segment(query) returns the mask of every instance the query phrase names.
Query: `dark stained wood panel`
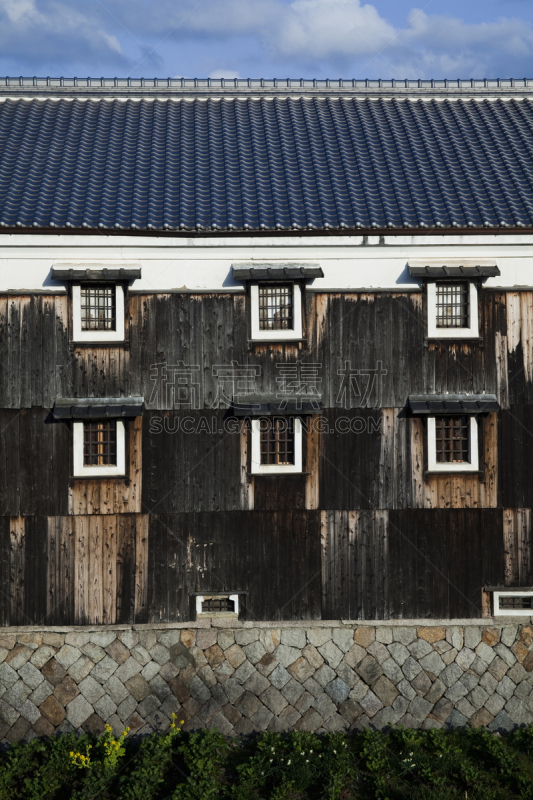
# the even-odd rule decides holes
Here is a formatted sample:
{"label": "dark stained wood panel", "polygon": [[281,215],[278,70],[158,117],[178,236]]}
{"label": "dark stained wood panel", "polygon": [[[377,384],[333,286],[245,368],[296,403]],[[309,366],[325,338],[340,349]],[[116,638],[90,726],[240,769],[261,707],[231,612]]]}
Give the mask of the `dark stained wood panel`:
{"label": "dark stained wood panel", "polygon": [[389,551],[389,613],[392,618],[469,618],[482,616],[482,586],[504,585],[503,528],[502,511],[497,509],[449,509],[445,514],[438,510],[391,511],[389,515],[388,535]]}
{"label": "dark stained wood panel", "polygon": [[155,515],[150,518],[149,573],[158,578],[149,582],[149,622],[190,620],[189,594],[196,592],[246,592],[246,613],[248,619],[319,619],[321,615],[320,601],[321,589],[320,512],[227,512],[192,514]]}
{"label": "dark stained wood panel", "polygon": [[533,507],[533,405],[511,405],[510,409],[501,412],[501,427],[500,450],[502,494],[502,505],[506,508],[524,508]]}
{"label": "dark stained wood panel", "polygon": [[143,416],[143,488],[142,501],[143,511],[157,513],[173,513],[181,511],[228,510],[241,509],[241,433],[224,427],[226,412],[214,410],[209,412],[191,411],[178,414],[174,412],[145,412]]}
{"label": "dark stained wood panel", "polygon": [[389,613],[388,511],[353,510],[349,511],[321,511],[322,579],[322,619],[388,619]]}

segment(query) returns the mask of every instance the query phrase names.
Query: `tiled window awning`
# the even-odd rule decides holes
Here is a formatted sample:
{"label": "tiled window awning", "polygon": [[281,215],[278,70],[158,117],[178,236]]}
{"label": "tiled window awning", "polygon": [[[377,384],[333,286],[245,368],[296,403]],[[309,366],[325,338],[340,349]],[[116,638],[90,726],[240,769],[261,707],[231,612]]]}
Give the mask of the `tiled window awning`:
{"label": "tiled window awning", "polygon": [[410,276],[420,279],[445,280],[460,278],[470,279],[490,277],[495,277],[500,275],[500,271],[497,265],[493,262],[487,262],[472,260],[467,260],[459,261],[455,259],[444,262],[432,259],[422,260],[417,259],[409,262],[408,267]]}
{"label": "tiled window awning", "polygon": [[454,414],[479,414],[499,411],[500,407],[496,395],[490,394],[473,395],[463,394],[447,395],[411,395],[408,399],[409,410],[414,415],[424,415],[428,416]]}
{"label": "tiled window awning", "polygon": [[304,264],[289,263],[285,264],[265,264],[254,266],[250,265],[232,266],[233,279],[240,281],[258,280],[265,281],[273,281],[294,280],[313,279],[319,277],[325,277],[322,268],[317,264]]}
{"label": "tiled window awning", "polygon": [[81,419],[86,420],[108,418],[117,418],[141,416],[143,412],[144,397],[121,397],[119,398],[63,398],[56,400],[54,404],[53,415],[54,419]]}
{"label": "tiled window awning", "polygon": [[54,267],[52,270],[52,278],[58,280],[69,281],[100,282],[112,282],[137,279],[141,277],[141,268],[94,268]]}
{"label": "tiled window awning", "polygon": [[306,415],[318,413],[322,408],[321,396],[317,395],[296,395],[281,399],[274,395],[253,395],[247,396],[241,395],[233,398],[232,410],[236,417],[277,416]]}

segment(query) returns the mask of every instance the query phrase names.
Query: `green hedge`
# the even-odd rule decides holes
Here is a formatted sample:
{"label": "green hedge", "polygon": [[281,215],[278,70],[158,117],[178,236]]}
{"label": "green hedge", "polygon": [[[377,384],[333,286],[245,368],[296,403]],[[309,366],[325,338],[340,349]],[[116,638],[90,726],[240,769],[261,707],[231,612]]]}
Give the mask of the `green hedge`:
{"label": "green hedge", "polygon": [[344,800],[368,798],[423,800],[506,800],[510,798],[533,798],[533,728],[524,728],[502,736],[482,730],[442,731],[394,730],[388,733],[369,731],[353,734],[318,735],[294,732],[286,735],[266,733],[247,740],[227,740],[215,731],[184,734],[176,725],[165,734],[153,735],[139,741],[129,740],[126,732],[117,740],[109,728],[102,737],[65,735],[15,745],[0,756],[0,800],[48,800],[52,798],[84,800],[211,800]]}

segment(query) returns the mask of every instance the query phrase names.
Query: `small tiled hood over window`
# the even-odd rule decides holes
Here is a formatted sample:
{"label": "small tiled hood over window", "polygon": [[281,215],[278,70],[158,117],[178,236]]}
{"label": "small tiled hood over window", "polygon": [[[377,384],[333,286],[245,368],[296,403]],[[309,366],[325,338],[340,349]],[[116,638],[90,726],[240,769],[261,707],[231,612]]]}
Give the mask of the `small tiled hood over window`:
{"label": "small tiled hood over window", "polygon": [[408,399],[408,407],[411,413],[418,416],[451,415],[479,414],[497,412],[500,408],[496,395],[490,394],[452,394],[438,395],[411,395]]}
{"label": "small tiled hood over window", "polygon": [[409,273],[412,277],[422,280],[441,280],[460,279],[472,280],[479,278],[496,277],[500,275],[500,270],[494,261],[487,261],[471,259],[449,259],[445,260],[429,259],[411,259],[408,265]]}
{"label": "small tiled hood over window", "polygon": [[128,418],[142,415],[144,406],[144,397],[132,397],[108,398],[62,398],[55,401],[52,416],[56,419],[73,419],[84,420],[108,418]]}

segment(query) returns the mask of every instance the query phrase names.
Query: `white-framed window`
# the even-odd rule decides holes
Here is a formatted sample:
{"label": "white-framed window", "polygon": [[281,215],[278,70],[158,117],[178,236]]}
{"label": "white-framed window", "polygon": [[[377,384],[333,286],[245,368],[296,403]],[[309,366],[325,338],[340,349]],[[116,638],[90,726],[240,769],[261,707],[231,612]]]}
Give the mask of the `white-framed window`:
{"label": "white-framed window", "polygon": [[251,473],[256,474],[276,474],[301,473],[303,460],[302,449],[303,434],[301,420],[297,417],[264,417],[252,419],[251,424],[252,445],[251,450]]}
{"label": "white-framed window", "polygon": [[125,333],[124,312],[124,290],[122,284],[98,283],[84,283],[72,285],[73,323],[73,342],[110,342],[123,341]]}
{"label": "white-framed window", "polygon": [[444,415],[428,417],[427,422],[428,450],[428,472],[479,472],[478,425],[478,421],[476,415]]}
{"label": "white-framed window", "polygon": [[515,590],[511,591],[493,591],[493,612],[494,616],[524,616],[533,617],[533,591],[522,590]]}
{"label": "white-framed window", "polygon": [[428,338],[440,339],[479,338],[478,301],[478,290],[475,282],[466,280],[427,282],[428,331]]}
{"label": "white-framed window", "polygon": [[298,340],[302,338],[302,310],[301,289],[298,283],[280,281],[261,284],[252,284],[250,288],[251,310],[251,339],[256,340]]}
{"label": "white-framed window", "polygon": [[101,419],[103,420],[80,421],[73,421],[74,477],[109,477],[126,475],[126,450],[125,425],[122,420],[112,419]]}
{"label": "white-framed window", "polygon": [[196,598],[196,613],[197,617],[210,617],[214,616],[233,617],[238,617],[239,613],[239,594],[231,594],[229,595],[198,595]]}

